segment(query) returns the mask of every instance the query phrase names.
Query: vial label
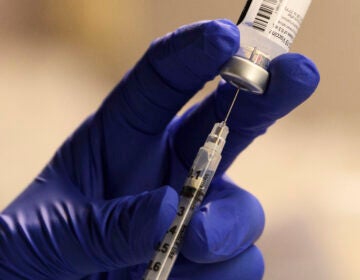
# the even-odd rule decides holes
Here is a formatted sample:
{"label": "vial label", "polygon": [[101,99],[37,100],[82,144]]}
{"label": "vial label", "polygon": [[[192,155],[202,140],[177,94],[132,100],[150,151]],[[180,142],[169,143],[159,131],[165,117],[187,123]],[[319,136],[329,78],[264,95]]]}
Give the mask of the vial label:
{"label": "vial label", "polygon": [[247,9],[245,17],[243,14],[243,19],[241,23],[247,25],[282,47],[288,51],[293,42],[311,2],[311,0],[253,0],[247,3],[246,7]]}

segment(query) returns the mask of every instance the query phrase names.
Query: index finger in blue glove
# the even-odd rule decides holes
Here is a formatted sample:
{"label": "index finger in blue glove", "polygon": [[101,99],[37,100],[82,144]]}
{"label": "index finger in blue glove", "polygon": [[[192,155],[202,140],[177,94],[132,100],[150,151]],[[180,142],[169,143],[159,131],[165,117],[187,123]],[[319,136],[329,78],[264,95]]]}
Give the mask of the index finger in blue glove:
{"label": "index finger in blue glove", "polygon": [[[302,55],[296,54],[286,54],[276,58],[272,61],[269,69],[271,76],[270,83],[268,88],[264,95],[259,96],[248,92],[240,92],[238,99],[234,107],[228,123],[230,132],[223,153],[223,157],[217,174],[223,173],[227,169],[238,154],[244,149],[259,135],[264,134],[267,128],[280,118],[287,114],[311,96],[315,90],[319,82],[319,74],[314,63]],[[235,93],[236,89],[229,84],[221,82],[217,90],[199,105],[197,105],[184,115],[181,119],[174,123],[173,134],[173,143],[176,153],[180,160],[186,167],[190,166],[199,148],[204,142],[214,123],[218,122],[223,120]]]}
{"label": "index finger in blue glove", "polygon": [[137,64],[114,90],[105,103],[103,110],[113,119],[125,120],[131,126],[140,131],[153,134],[159,132],[164,128],[182,106],[208,81],[214,78],[219,72],[222,66],[237,50],[239,46],[239,32],[237,26],[227,20],[216,20],[214,21],[205,21],[182,27],[174,32],[153,42],[149,49]]}

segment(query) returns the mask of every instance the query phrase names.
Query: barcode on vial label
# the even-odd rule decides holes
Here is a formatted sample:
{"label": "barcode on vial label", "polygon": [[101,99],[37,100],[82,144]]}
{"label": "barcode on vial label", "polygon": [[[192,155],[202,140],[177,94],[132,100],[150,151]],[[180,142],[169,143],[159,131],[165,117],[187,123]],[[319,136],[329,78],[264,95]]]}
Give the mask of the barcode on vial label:
{"label": "barcode on vial label", "polygon": [[279,1],[280,0],[264,0],[261,5],[259,10],[256,16],[253,24],[253,28],[263,32],[265,31],[276,8]]}

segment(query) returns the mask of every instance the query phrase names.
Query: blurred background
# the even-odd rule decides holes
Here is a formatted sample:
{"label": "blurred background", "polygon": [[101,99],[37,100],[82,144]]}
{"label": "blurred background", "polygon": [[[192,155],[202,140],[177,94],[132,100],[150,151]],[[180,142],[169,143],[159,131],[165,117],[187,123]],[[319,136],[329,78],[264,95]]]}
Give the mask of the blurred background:
{"label": "blurred background", "polygon": [[[360,163],[360,108],[360,87],[358,82],[360,71],[359,41],[360,5],[358,0],[332,1],[316,0],[312,5],[291,51],[304,53],[315,61],[323,77],[316,94],[306,103],[277,124],[239,156],[229,173],[236,182],[257,196],[263,204],[267,217],[267,225],[263,236],[258,243],[264,254],[266,262],[265,279],[328,279],[360,279]],[[152,40],[184,24],[204,19],[227,18],[236,21],[246,0],[136,1],[124,0],[90,1],[0,0],[0,209],[4,208],[32,179],[39,172],[62,142],[86,116],[97,108],[101,101],[146,49]],[[210,83],[192,101],[200,100],[215,87],[216,81]]]}

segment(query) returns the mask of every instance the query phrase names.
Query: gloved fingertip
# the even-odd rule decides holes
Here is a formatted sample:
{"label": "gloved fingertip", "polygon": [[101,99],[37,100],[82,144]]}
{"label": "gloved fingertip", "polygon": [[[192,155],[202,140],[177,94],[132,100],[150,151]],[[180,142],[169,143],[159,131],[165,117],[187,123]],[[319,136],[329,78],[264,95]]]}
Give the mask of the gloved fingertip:
{"label": "gloved fingertip", "polygon": [[243,262],[245,266],[246,275],[245,275],[240,279],[249,280],[259,280],[263,279],[265,268],[265,263],[264,258],[261,252],[258,247],[254,246],[251,246],[245,251],[243,255],[244,257]]}
{"label": "gloved fingertip", "polygon": [[[210,57],[214,57],[219,56],[219,60],[226,60],[236,53],[239,48],[240,35],[238,27],[234,23],[227,19],[217,19],[219,20],[209,21],[205,26],[204,36],[205,38],[204,43],[204,47],[206,52]],[[223,56],[223,58],[220,57],[219,54]]]}
{"label": "gloved fingertip", "polygon": [[160,232],[165,232],[168,227],[171,223],[174,217],[177,210],[177,206],[179,198],[177,193],[172,187],[168,186],[164,186],[152,192],[151,194],[153,197],[154,201],[151,202],[157,212],[157,216],[156,219],[157,223],[156,227],[160,229],[159,231],[160,235],[159,238],[162,238],[162,233]]}
{"label": "gloved fingertip", "polygon": [[[320,75],[318,70],[316,66],[313,61],[302,55],[297,53],[289,53],[277,57],[270,63],[269,71],[271,75],[272,83],[276,83],[278,87],[282,85],[289,87],[288,90],[295,90],[299,92],[303,93],[304,97],[309,96],[314,92],[320,81]],[[285,83],[280,81],[288,81]]]}
{"label": "gloved fingertip", "polygon": [[146,55],[156,71],[168,85],[177,90],[191,95],[198,91],[206,82],[213,79],[220,71],[224,63],[236,52],[239,47],[239,30],[231,21],[222,19],[221,20],[203,21],[181,27],[174,32],[154,42]]}
{"label": "gloved fingertip", "polygon": [[164,186],[149,193],[148,201],[143,208],[144,214],[148,216],[149,222],[146,223],[147,227],[145,228],[153,227],[154,233],[150,240],[154,248],[159,240],[163,237],[163,235],[170,225],[175,216],[177,210],[178,198],[178,194],[174,189],[169,186]]}
{"label": "gloved fingertip", "polygon": [[205,204],[194,215],[186,235],[182,253],[187,258],[198,263],[212,263],[227,260],[239,254],[245,250],[258,239],[262,232],[264,227],[265,219],[263,208],[257,199],[253,195],[243,190],[231,188],[214,194],[210,194],[211,198],[211,202]]}
{"label": "gloved fingertip", "polygon": [[[147,262],[151,257],[159,241],[160,241],[176,215],[178,200],[178,196],[175,190],[169,186],[165,186],[150,192],[145,192],[134,197],[134,199],[129,201],[119,217],[119,222],[121,234],[123,235],[127,248],[129,248],[126,260],[128,265],[132,265]],[[120,234],[118,238],[120,241]]]}

